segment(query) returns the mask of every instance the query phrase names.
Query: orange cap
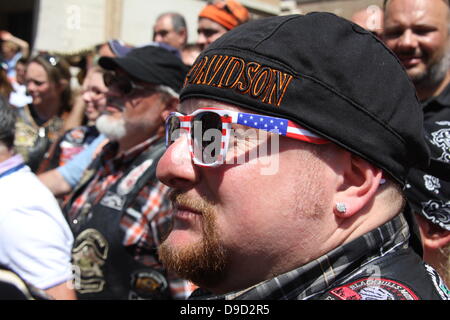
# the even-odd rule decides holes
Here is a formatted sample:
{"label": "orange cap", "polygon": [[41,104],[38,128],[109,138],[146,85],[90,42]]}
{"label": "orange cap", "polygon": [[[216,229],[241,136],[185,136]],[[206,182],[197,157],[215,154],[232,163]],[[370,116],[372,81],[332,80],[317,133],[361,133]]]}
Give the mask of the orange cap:
{"label": "orange cap", "polygon": [[209,4],[200,12],[199,17],[203,18],[207,18],[223,26],[228,30],[230,30],[239,25],[243,23],[248,21],[250,16],[248,10],[243,6],[239,3],[233,0],[223,0],[217,2],[213,4]]}

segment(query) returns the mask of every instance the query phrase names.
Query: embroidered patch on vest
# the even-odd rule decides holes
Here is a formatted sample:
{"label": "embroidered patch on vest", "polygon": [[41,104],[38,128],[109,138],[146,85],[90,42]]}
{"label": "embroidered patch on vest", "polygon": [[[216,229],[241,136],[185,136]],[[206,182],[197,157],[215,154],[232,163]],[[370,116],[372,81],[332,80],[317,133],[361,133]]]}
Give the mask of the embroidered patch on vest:
{"label": "embroidered patch on vest", "polygon": [[117,210],[121,211],[125,202],[125,198],[124,197],[110,191],[107,191],[107,192],[103,197],[100,202],[100,204],[106,207]]}
{"label": "embroidered patch on vest", "polygon": [[75,128],[68,133],[65,138],[66,138],[67,142],[72,143],[80,144],[82,143],[85,136],[86,131],[82,129],[84,128]]}
{"label": "embroidered patch on vest", "polygon": [[253,61],[246,61],[241,58],[225,55],[212,55],[210,56],[204,56],[201,60],[194,64],[188,73],[185,80],[184,86],[191,84],[198,85],[205,85],[220,88],[230,89],[242,94],[258,100],[264,103],[279,107],[290,84],[294,77],[287,73],[258,63]]}
{"label": "embroidered patch on vest", "polygon": [[27,147],[31,147],[34,145],[37,138],[37,129],[33,128],[32,126],[27,124],[22,121],[18,120],[16,124],[16,128],[15,143],[16,146]]}
{"label": "embroidered patch on vest", "polygon": [[104,275],[102,269],[108,255],[109,248],[109,244],[101,233],[94,229],[86,229],[76,238],[74,247],[72,251],[73,266],[75,275],[75,287],[79,293],[88,293],[101,292],[105,284]]}
{"label": "embroidered patch on vest", "polygon": [[331,290],[325,300],[418,300],[420,299],[411,289],[400,283],[389,279],[377,278],[364,278],[354,282]]}
{"label": "embroidered patch on vest", "polygon": [[132,170],[128,173],[126,177],[122,179],[117,188],[117,194],[122,196],[127,194],[132,190],[134,186],[137,181],[142,175],[153,163],[153,159],[148,159]]}
{"label": "embroidered patch on vest", "polygon": [[154,270],[142,270],[134,272],[131,276],[131,286],[132,290],[130,291],[129,298],[130,300],[143,299],[151,299],[164,298],[164,293],[167,291],[168,285],[166,278],[160,273]]}

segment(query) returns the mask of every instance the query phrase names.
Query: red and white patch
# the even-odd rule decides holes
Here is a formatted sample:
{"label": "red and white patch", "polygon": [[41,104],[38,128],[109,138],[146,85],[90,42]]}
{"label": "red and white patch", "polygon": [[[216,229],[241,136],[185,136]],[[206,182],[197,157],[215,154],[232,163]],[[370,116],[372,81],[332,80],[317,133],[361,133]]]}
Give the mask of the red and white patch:
{"label": "red and white patch", "polygon": [[411,289],[400,283],[389,279],[379,278],[364,278],[352,283],[334,289],[329,292],[328,298],[335,300],[418,300],[420,299]]}
{"label": "red and white patch", "polygon": [[120,183],[117,188],[117,194],[122,196],[127,194],[132,190],[134,186],[137,181],[146,170],[152,165],[153,161],[152,159],[148,159],[138,166],[131,171]]}
{"label": "red and white patch", "polygon": [[81,146],[75,147],[76,146],[72,147],[65,147],[61,149],[61,153],[60,158],[59,165],[63,165],[64,164],[70,160],[76,155],[85,149]]}
{"label": "red and white patch", "polygon": [[70,131],[68,139],[72,142],[74,142],[81,143],[83,140],[85,135],[85,131],[81,129],[72,129],[74,130]]}

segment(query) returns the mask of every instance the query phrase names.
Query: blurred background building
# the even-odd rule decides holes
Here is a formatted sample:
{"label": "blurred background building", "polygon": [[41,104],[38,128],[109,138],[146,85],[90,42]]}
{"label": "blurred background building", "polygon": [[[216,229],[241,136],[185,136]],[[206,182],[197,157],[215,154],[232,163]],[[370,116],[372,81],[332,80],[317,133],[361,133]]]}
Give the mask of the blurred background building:
{"label": "blurred background building", "polygon": [[[67,53],[73,53],[84,50],[109,39],[120,39],[133,45],[140,45],[150,42],[152,37],[152,28],[157,16],[161,13],[168,11],[176,11],[182,13],[187,19],[190,43],[196,41],[197,15],[208,0],[59,0],[1,0],[0,5],[0,30],[7,30],[18,37],[28,41],[33,50]],[[328,11],[349,19],[355,11],[375,5],[381,6],[383,0],[240,0],[249,10],[254,18],[267,16],[316,11]]]}

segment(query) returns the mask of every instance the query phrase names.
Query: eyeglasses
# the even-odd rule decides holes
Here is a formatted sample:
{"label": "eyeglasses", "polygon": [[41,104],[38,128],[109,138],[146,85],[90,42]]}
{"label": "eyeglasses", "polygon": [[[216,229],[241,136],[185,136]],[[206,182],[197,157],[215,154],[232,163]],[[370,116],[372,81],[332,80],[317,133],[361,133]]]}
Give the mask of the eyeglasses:
{"label": "eyeglasses", "polygon": [[199,28],[197,31],[199,36],[200,35],[203,34],[205,38],[209,38],[213,36],[219,32],[220,31],[215,29],[209,28]]}
{"label": "eyeglasses", "polygon": [[129,78],[125,76],[120,76],[113,72],[107,72],[103,74],[103,79],[105,84],[108,88],[112,87],[116,87],[122,94],[126,96],[130,95],[136,90],[144,90],[145,88],[144,86],[138,85],[135,83]]}
{"label": "eyeglasses", "polygon": [[210,167],[216,167],[224,163],[228,151],[232,124],[237,124],[274,133],[291,138],[315,144],[324,144],[329,143],[329,140],[322,138],[306,129],[286,119],[275,117],[232,111],[218,108],[209,107],[199,109],[189,115],[184,115],[180,113],[176,112],[171,113],[166,120],[166,146],[168,147],[180,137],[183,133],[187,133],[191,157],[195,165]]}
{"label": "eyeglasses", "polygon": [[175,31],[173,30],[166,30],[162,29],[162,30],[155,31],[154,34],[154,38],[159,35],[159,36],[163,38],[167,36],[170,32]]}

